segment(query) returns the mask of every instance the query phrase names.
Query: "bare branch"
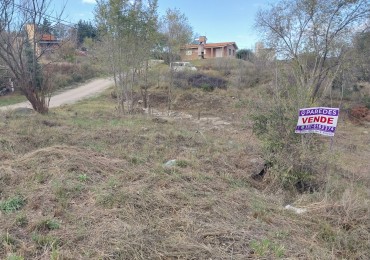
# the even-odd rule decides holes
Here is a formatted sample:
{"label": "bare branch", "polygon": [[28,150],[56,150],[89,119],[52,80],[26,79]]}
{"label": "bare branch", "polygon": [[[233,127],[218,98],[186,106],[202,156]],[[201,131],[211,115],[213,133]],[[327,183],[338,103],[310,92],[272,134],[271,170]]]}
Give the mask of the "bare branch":
{"label": "bare branch", "polygon": [[[266,11],[260,11],[257,16],[256,25],[264,35],[268,45],[276,49],[280,56],[284,56],[290,59],[298,66],[300,73],[296,74],[297,80],[304,83],[303,86],[312,90],[312,100],[315,100],[326,79],[329,75],[330,70],[336,70],[340,63],[342,55],[341,54],[345,49],[343,44],[337,44],[339,41],[344,43],[354,35],[355,31],[355,27],[362,23],[364,24],[370,12],[369,6],[367,0],[355,0],[351,1],[341,0],[286,0],[273,5]],[[334,67],[327,61],[336,58],[338,61]],[[308,56],[313,62],[313,66],[306,66]]]}

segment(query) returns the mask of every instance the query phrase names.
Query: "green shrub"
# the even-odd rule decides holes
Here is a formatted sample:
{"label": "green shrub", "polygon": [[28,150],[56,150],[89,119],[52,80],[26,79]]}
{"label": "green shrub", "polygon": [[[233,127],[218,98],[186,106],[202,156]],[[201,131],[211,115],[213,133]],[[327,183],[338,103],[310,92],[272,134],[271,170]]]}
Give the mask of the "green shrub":
{"label": "green shrub", "polygon": [[23,260],[25,259],[21,256],[17,256],[16,254],[12,254],[8,256],[7,256],[6,260]]}
{"label": "green shrub", "polygon": [[254,123],[253,130],[257,137],[263,141],[264,159],[272,167],[269,169],[271,180],[279,182],[283,187],[288,188],[294,187],[300,191],[311,191],[317,188],[322,181],[321,177],[325,176],[323,166],[325,161],[322,142],[319,142],[319,135],[315,134],[307,134],[303,135],[294,133],[297,122],[299,108],[314,106],[309,102],[310,91],[301,89],[288,81],[286,77],[282,77],[279,82],[265,93],[262,100],[254,103],[254,114],[251,116]]}
{"label": "green shrub", "polygon": [[258,256],[263,257],[267,255],[271,255],[272,257],[272,253],[275,257],[276,258],[280,258],[284,257],[285,251],[285,250],[284,246],[279,245],[275,244],[271,241],[268,239],[264,239],[259,241],[253,240],[251,241],[250,246],[254,254]]}
{"label": "green shrub", "polygon": [[0,210],[1,210],[7,213],[15,211],[20,209],[26,204],[26,200],[22,197],[21,196],[17,196],[4,201],[0,201]]}
{"label": "green shrub", "polygon": [[39,248],[43,248],[47,247],[51,248],[60,246],[61,245],[61,241],[59,239],[49,235],[43,235],[35,233],[32,236],[33,243],[34,242],[37,246]]}
{"label": "green shrub", "polygon": [[370,108],[370,96],[365,96],[363,99],[363,101],[365,105],[369,110]]}
{"label": "green shrub", "polygon": [[74,82],[81,82],[83,80],[83,76],[81,74],[75,73],[73,75],[72,73],[72,78]]}
{"label": "green shrub", "polygon": [[39,230],[52,230],[59,229],[60,227],[60,223],[57,221],[53,219],[46,219],[37,224],[36,229]]}
{"label": "green shrub", "polygon": [[177,160],[176,162],[176,166],[180,167],[181,168],[187,168],[185,167],[189,166],[189,162],[185,160]]}
{"label": "green shrub", "polygon": [[20,214],[22,215],[17,216],[15,220],[15,224],[20,227],[23,227],[27,225],[28,224],[28,220],[26,215]]}

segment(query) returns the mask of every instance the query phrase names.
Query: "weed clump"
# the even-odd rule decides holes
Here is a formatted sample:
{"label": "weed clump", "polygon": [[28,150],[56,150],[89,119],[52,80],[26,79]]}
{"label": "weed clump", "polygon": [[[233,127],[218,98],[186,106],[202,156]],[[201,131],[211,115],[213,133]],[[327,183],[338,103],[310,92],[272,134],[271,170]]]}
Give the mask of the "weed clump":
{"label": "weed clump", "polygon": [[3,212],[9,213],[20,209],[26,204],[26,200],[21,196],[16,196],[14,197],[4,201],[0,201],[0,210],[5,211]]}
{"label": "weed clump", "polygon": [[59,229],[61,225],[57,220],[53,219],[47,219],[42,221],[36,225],[36,230],[40,231],[44,231]]}
{"label": "weed clump", "polygon": [[36,233],[35,232],[32,236],[32,239],[38,248],[43,248],[47,247],[51,248],[60,246],[61,244],[61,240],[52,236],[48,235],[43,235]]}

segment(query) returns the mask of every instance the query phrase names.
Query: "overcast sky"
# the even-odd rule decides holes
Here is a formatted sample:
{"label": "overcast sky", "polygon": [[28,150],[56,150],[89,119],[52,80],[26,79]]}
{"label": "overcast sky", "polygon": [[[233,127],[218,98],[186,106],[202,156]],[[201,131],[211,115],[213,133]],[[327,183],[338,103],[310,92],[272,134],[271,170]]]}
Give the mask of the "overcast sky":
{"label": "overcast sky", "polygon": [[[239,48],[254,48],[255,41],[258,41],[258,35],[253,27],[256,12],[261,8],[267,7],[269,3],[277,0],[158,0],[158,12],[162,16],[168,8],[176,8],[186,15],[190,24],[193,28],[194,33],[207,36],[208,42],[223,42],[232,41],[236,42]],[[66,3],[63,19],[76,24],[80,19],[85,20],[93,20],[93,11],[96,4],[95,0],[55,0],[56,10],[64,3]]]}

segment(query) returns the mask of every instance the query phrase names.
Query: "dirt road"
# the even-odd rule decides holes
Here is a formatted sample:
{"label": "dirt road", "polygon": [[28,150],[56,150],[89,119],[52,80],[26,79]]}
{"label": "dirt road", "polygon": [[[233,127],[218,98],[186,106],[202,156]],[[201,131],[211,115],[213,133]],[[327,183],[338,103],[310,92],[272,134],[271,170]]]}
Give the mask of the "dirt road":
{"label": "dirt road", "polygon": [[[76,88],[72,89],[66,91],[51,97],[49,107],[51,108],[60,106],[64,104],[70,104],[78,101],[85,98],[92,96],[105,90],[114,84],[112,79],[96,79],[92,81],[82,85]],[[13,109],[24,107],[28,108],[32,108],[31,104],[27,101],[25,102],[19,103],[12,105],[0,107],[0,110],[4,110]]]}

